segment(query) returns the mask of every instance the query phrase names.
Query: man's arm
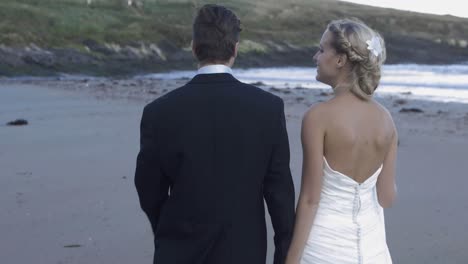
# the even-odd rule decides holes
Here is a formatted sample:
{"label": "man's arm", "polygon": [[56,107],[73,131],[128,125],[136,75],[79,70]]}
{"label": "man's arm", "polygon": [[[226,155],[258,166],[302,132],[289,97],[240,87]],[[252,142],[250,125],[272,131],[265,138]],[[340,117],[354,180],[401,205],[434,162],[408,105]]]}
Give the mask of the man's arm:
{"label": "man's arm", "polygon": [[274,238],[275,245],[274,264],[284,264],[293,231],[295,212],[294,213],[295,200],[294,187],[289,165],[290,159],[289,141],[286,128],[286,124],[284,112],[284,102],[281,100],[280,112],[278,113],[277,124],[275,130],[276,137],[270,161],[268,172],[265,178],[264,185],[264,195],[272,221],[273,227],[275,233]]}
{"label": "man's arm", "polygon": [[168,197],[169,182],[162,173],[159,162],[157,158],[157,154],[156,133],[152,122],[156,121],[151,119],[150,112],[147,105],[143,112],[140,128],[140,150],[137,159],[135,178],[135,184],[138,194],[141,207],[148,217],[154,233],[156,230],[159,220],[160,211],[163,204]]}

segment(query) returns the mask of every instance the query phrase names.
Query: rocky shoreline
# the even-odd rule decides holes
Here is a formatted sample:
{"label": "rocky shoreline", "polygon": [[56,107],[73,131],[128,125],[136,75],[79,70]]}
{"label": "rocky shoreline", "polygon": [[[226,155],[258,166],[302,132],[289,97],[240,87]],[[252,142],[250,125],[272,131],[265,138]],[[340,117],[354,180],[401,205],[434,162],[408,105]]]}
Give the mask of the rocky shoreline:
{"label": "rocky shoreline", "polygon": [[[156,44],[149,44],[138,42],[122,45],[112,43],[102,44],[92,40],[84,40],[81,48],[43,48],[33,44],[23,47],[11,47],[0,44],[0,76],[14,77],[19,76],[54,76],[62,73],[71,74],[81,74],[93,76],[129,76],[147,73],[192,69],[196,66],[189,47],[181,48],[168,41],[163,41]],[[415,63],[420,64],[456,64],[468,62],[468,48],[444,43],[429,43],[425,40],[396,37],[388,37],[387,42],[388,53],[387,64]],[[236,67],[242,68],[265,67],[298,66],[313,66],[312,58],[317,48],[313,47],[300,47],[284,43],[276,43],[271,41],[260,44],[247,40],[241,43],[244,47],[250,45],[245,53],[241,51],[236,62]],[[262,49],[253,47],[251,45],[261,45]]]}

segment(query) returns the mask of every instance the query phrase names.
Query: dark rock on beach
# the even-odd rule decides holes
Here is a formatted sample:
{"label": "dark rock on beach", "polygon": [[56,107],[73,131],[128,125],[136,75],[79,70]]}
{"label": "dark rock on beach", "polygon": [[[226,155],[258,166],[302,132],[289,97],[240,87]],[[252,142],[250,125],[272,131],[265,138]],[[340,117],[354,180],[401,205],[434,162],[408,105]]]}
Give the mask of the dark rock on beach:
{"label": "dark rock on beach", "polygon": [[424,111],[418,108],[403,108],[398,112],[403,113],[424,113]]}
{"label": "dark rock on beach", "polygon": [[19,126],[28,125],[28,121],[24,119],[16,119],[18,120],[11,121],[6,124],[9,126]]}

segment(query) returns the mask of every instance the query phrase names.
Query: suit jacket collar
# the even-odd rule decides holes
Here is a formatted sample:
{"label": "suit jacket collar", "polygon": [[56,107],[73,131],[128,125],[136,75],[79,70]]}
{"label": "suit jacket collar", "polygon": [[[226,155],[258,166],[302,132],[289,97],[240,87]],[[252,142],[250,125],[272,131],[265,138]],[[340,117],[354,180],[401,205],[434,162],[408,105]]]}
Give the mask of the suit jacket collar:
{"label": "suit jacket collar", "polygon": [[216,73],[212,74],[200,74],[196,75],[193,79],[189,81],[189,84],[202,83],[222,83],[235,82],[239,82],[234,76],[228,73]]}

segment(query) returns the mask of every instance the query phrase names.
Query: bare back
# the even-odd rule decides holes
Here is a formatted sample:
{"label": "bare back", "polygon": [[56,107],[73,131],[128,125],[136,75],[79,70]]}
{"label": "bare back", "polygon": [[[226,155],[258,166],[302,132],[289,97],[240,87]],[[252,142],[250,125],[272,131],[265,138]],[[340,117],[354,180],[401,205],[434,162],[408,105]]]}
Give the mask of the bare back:
{"label": "bare back", "polygon": [[361,100],[350,94],[334,98],[324,104],[326,110],[321,119],[325,122],[324,155],[331,167],[335,170],[352,178],[357,182],[361,183],[374,174],[383,163],[391,145],[395,130],[392,118],[385,108],[373,100],[367,101]]}

